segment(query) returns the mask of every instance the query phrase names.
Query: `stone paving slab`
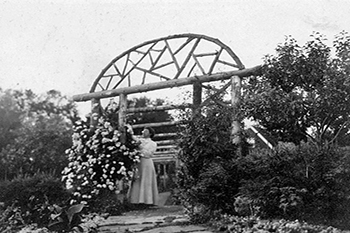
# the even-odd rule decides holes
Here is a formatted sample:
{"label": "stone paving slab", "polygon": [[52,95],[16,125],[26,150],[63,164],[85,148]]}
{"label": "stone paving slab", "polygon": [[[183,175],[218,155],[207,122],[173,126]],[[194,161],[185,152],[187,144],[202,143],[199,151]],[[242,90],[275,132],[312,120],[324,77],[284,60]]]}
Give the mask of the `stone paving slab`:
{"label": "stone paving slab", "polygon": [[100,227],[98,232],[102,233],[119,232],[125,233],[123,232],[140,232],[148,229],[152,229],[156,226],[153,224],[144,224],[140,225],[122,225],[106,226]]}
{"label": "stone paving slab", "polygon": [[178,233],[183,232],[181,233],[189,232],[193,233],[194,232],[202,232],[206,230],[206,228],[204,227],[191,225],[185,226],[180,226],[174,225],[176,226],[169,226],[156,228],[144,231],[141,232],[146,233]]}
{"label": "stone paving slab", "polygon": [[180,223],[184,224],[188,222],[189,222],[189,220],[187,216],[181,215],[170,215],[168,216],[153,216],[149,217],[139,216],[111,216],[99,224],[100,226],[119,225],[128,225],[147,224],[151,224],[172,223]]}
{"label": "stone paving slab", "polygon": [[124,215],[120,216],[110,216],[105,220],[99,223],[98,233],[134,233],[138,232],[143,233],[161,233],[165,232],[170,233],[213,233],[209,229],[203,226],[190,224],[188,216],[184,212],[182,208],[177,206],[170,206],[166,207],[136,211],[129,212]]}

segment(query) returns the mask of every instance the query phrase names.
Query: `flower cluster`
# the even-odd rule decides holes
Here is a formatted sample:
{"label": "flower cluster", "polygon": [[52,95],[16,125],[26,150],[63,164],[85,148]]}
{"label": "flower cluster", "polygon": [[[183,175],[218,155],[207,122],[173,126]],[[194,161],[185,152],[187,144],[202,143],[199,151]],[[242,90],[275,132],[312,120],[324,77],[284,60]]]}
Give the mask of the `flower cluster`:
{"label": "flower cluster", "polygon": [[73,198],[70,204],[79,203],[87,203],[102,190],[108,189],[109,190],[119,192],[118,181],[127,181],[131,179],[136,171],[136,165],[140,160],[140,153],[137,149],[137,142],[133,140],[131,134],[127,132],[125,143],[121,143],[121,135],[119,131],[113,127],[109,121],[101,117],[98,124],[93,131],[86,122],[79,121],[74,128],[74,132],[72,136],[73,144],[71,148],[66,150],[68,156],[69,162],[68,166],[62,172],[62,179],[65,183],[68,190],[73,190]]}

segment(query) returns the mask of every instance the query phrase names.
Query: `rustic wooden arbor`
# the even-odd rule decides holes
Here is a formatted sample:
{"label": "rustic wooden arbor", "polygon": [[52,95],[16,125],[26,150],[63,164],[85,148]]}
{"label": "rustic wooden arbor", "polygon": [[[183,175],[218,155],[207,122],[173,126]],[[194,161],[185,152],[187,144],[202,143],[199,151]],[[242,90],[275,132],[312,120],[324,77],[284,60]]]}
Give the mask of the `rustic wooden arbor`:
{"label": "rustic wooden arbor", "polygon": [[[231,87],[231,102],[233,111],[237,111],[240,103],[241,82],[241,78],[255,74],[259,71],[260,66],[246,69],[234,52],[226,45],[217,39],[203,35],[193,34],[180,34],[166,37],[145,42],[126,51],[112,60],[101,72],[94,82],[89,93],[76,95],[72,98],[76,101],[91,101],[92,105],[92,120],[91,124],[94,125],[98,118],[98,111],[100,103],[100,99],[119,96],[119,124],[120,130],[123,134],[125,127],[126,113],[168,110],[183,107],[174,105],[166,106],[139,108],[128,108],[127,103],[127,99],[128,95],[137,93],[146,92],[168,88],[174,88],[187,85],[193,85],[193,102],[191,107],[195,110],[200,108],[208,100],[202,101],[202,88],[211,88],[205,85],[205,83],[216,81],[221,81],[228,80],[224,86],[216,92],[219,93],[224,92],[227,88]],[[240,123],[241,119],[235,119],[232,123],[232,143],[239,143],[239,133],[241,129]],[[134,125],[135,128],[149,126],[153,127],[176,124],[176,122],[165,122],[163,123],[150,123],[146,125]],[[171,153],[163,150],[158,153],[160,158],[170,157]],[[158,145],[166,144],[164,142],[159,142]]]}

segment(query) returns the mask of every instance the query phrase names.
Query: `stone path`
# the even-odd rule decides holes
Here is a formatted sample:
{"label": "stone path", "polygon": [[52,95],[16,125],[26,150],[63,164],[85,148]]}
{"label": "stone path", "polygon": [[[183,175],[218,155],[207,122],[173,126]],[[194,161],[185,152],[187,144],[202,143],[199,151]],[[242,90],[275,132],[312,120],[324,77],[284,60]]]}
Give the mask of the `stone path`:
{"label": "stone path", "polygon": [[173,206],[162,205],[143,210],[131,211],[124,214],[120,216],[111,216],[99,224],[98,233],[129,233],[133,232],[152,233],[211,233],[213,232],[208,227],[197,225],[190,224],[188,217],[184,212],[184,209],[180,206]]}

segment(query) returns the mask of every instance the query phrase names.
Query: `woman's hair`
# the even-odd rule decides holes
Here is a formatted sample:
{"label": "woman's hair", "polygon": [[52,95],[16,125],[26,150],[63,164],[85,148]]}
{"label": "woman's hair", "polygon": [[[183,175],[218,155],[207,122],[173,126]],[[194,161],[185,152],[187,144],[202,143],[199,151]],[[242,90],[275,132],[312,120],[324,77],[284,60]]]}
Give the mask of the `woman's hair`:
{"label": "woman's hair", "polygon": [[155,134],[155,130],[153,128],[149,127],[147,127],[143,128],[148,130],[150,134],[150,138],[153,138]]}

